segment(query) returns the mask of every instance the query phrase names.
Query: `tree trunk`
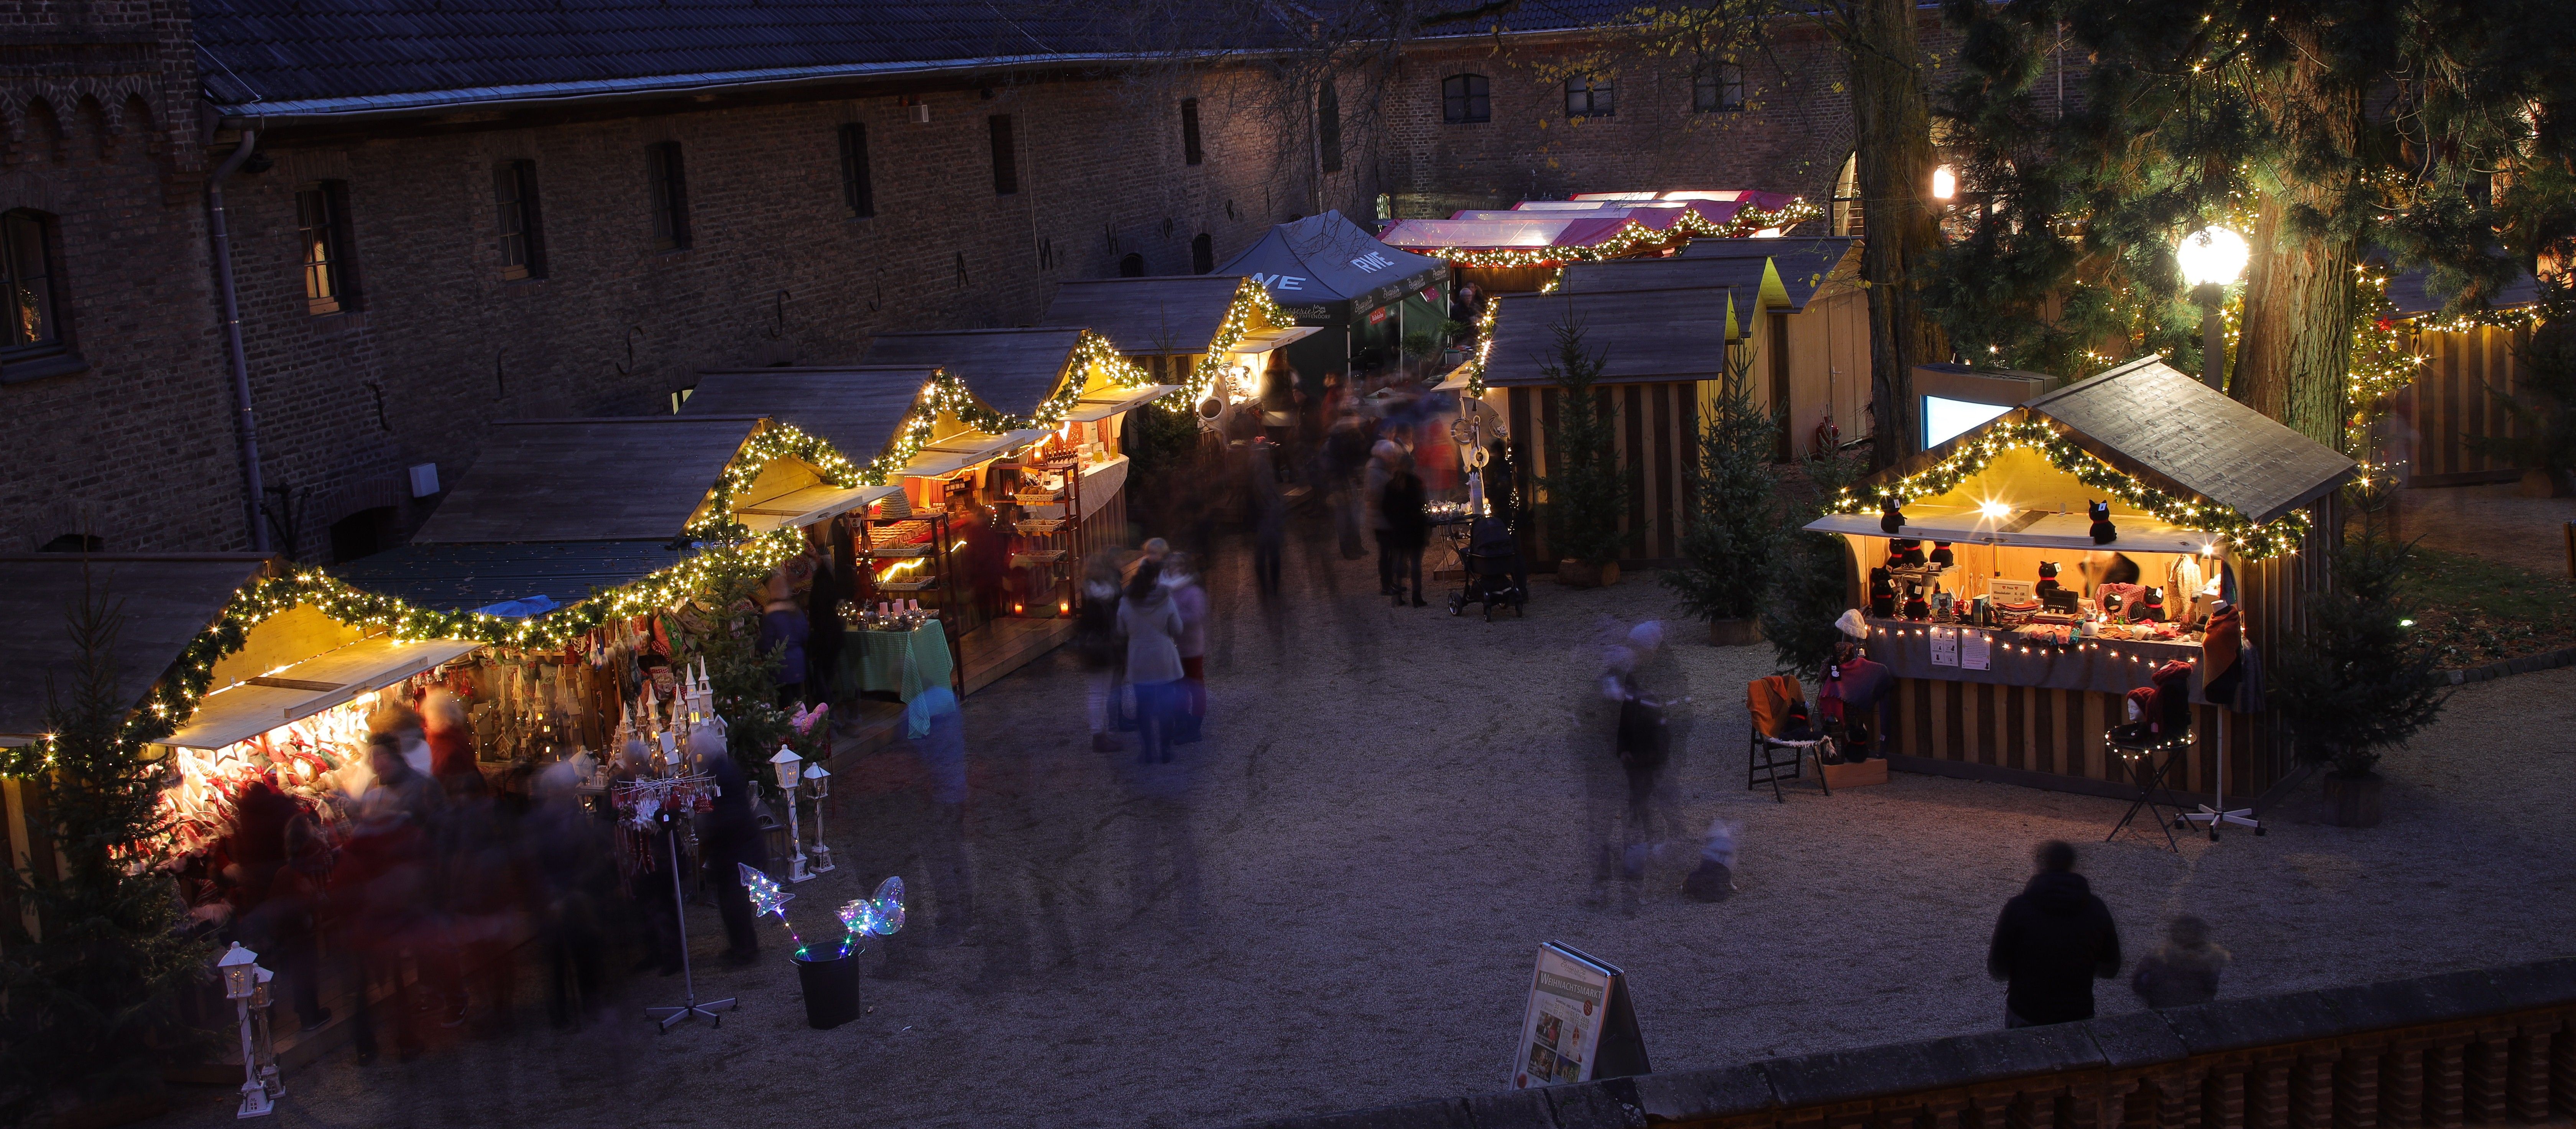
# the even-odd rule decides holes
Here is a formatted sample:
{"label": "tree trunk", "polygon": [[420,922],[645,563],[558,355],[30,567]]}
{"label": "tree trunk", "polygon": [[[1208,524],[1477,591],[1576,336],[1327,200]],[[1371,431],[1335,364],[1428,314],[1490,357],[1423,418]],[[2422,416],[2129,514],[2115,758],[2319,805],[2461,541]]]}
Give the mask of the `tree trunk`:
{"label": "tree trunk", "polygon": [[[2315,220],[2342,212],[2346,161],[2324,176],[2290,169],[2279,177],[2283,185],[2261,197],[2251,248],[2240,341],[2230,391],[2235,399],[2326,446],[2343,450],[2356,247],[2352,238],[2316,229]],[[2325,51],[2310,44],[2300,51],[2277,87],[2276,115],[2300,120],[2294,128],[2339,155],[2354,153],[2363,117],[2363,91],[2325,72]],[[2289,37],[2313,40],[2314,31],[2303,27]]]}
{"label": "tree trunk", "polygon": [[1917,8],[1907,0],[1861,0],[1854,6],[1847,43],[1852,84],[1857,181],[1865,227],[1860,274],[1866,285],[1871,328],[1871,387],[1875,419],[1872,466],[1882,468],[1921,448],[1921,439],[1909,371],[1917,363],[1945,358],[1938,332],[1922,311],[1917,272],[1939,241],[1938,221],[1926,199],[1933,165],[1928,106],[1917,39]]}

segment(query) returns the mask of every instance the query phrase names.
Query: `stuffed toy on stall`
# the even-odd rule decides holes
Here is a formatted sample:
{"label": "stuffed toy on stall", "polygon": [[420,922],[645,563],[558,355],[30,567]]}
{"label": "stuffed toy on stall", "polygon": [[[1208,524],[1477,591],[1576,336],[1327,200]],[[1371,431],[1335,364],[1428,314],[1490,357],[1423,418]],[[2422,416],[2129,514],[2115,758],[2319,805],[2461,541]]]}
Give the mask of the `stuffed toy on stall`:
{"label": "stuffed toy on stall", "polygon": [[1942,541],[1935,541],[1933,551],[1929,554],[1928,563],[1946,568],[1954,566],[1955,558],[1950,542]]}
{"label": "stuffed toy on stall", "polygon": [[2109,505],[2107,501],[2091,501],[2088,506],[2091,523],[2089,532],[2094,543],[2098,545],[2112,543],[2117,537],[2116,529],[2109,519]]}
{"label": "stuffed toy on stall", "polygon": [[1870,570],[1870,615],[1879,618],[1893,618],[1896,608],[1896,595],[1889,568],[1879,567]]}
{"label": "stuffed toy on stall", "polygon": [[2130,621],[2144,623],[2163,622],[2166,618],[2164,603],[2164,589],[2159,587],[2146,587],[2130,610]]}
{"label": "stuffed toy on stall", "polygon": [[1904,619],[1923,621],[1930,619],[1930,607],[1926,599],[1923,589],[1920,585],[1909,584],[1903,612]]}

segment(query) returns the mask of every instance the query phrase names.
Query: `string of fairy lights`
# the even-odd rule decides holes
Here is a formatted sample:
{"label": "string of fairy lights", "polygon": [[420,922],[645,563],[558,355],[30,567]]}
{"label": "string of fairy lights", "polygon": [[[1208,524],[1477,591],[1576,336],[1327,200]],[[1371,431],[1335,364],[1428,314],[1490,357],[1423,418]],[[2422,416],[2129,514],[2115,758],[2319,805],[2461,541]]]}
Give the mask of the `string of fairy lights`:
{"label": "string of fairy lights", "polygon": [[2027,447],[2041,454],[2057,469],[2071,474],[2087,486],[2103,490],[2173,526],[2211,533],[2238,558],[2252,562],[2295,551],[2309,531],[2304,517],[2295,512],[2262,524],[2218,503],[2178,497],[2141,482],[2080,447],[2045,420],[2025,419],[1999,422],[1963,441],[1942,461],[1890,484],[1858,490],[1846,488],[1837,496],[1833,509],[1841,513],[1861,512],[1892,501],[1898,505],[1947,493],[1983,470],[2005,452]]}
{"label": "string of fairy lights", "polygon": [[[1193,369],[1191,386],[1158,402],[1166,407],[1188,411],[1214,394],[1220,380],[1228,380],[1230,366],[1223,358],[1251,332],[1256,318],[1269,328],[1285,328],[1294,322],[1276,302],[1262,284],[1247,278],[1240,284],[1206,353]],[[1238,387],[1232,390],[1238,395],[1248,394],[1249,390]]]}
{"label": "string of fairy lights", "polygon": [[[441,611],[362,589],[321,571],[304,570],[256,581],[237,591],[211,625],[192,639],[111,740],[134,749],[157,742],[186,724],[212,686],[216,664],[242,648],[252,627],[292,608],[309,605],[335,621],[406,642],[457,638],[496,646],[552,651],[613,621],[670,609],[732,577],[765,573],[805,549],[803,533],[790,527],[755,535],[734,516],[737,504],[768,468],[782,457],[800,460],[837,488],[883,483],[900,472],[932,437],[942,411],[980,431],[996,434],[1057,425],[1074,409],[1094,369],[1114,387],[1131,388],[1153,384],[1149,372],[1120,356],[1106,339],[1085,330],[1077,342],[1067,380],[1029,416],[1014,416],[983,405],[958,377],[939,369],[926,384],[885,452],[861,467],[824,440],[785,423],[772,422],[750,437],[709,489],[709,517],[687,531],[701,551],[665,569],[536,616],[509,617],[469,610]],[[0,748],[0,776],[21,777],[43,772],[52,765],[59,736],[49,735],[25,745]],[[1249,291],[1266,304],[1267,294],[1254,285]]]}
{"label": "string of fairy lights", "polygon": [[1683,209],[1673,225],[1658,230],[1632,218],[1606,239],[1587,245],[1512,248],[1406,247],[1409,252],[1444,259],[1457,267],[1506,268],[1561,266],[1568,263],[1621,257],[1693,237],[1742,238],[1762,230],[1782,229],[1823,217],[1823,208],[1797,197],[1776,210],[1747,205],[1723,223],[1712,221],[1695,210]]}

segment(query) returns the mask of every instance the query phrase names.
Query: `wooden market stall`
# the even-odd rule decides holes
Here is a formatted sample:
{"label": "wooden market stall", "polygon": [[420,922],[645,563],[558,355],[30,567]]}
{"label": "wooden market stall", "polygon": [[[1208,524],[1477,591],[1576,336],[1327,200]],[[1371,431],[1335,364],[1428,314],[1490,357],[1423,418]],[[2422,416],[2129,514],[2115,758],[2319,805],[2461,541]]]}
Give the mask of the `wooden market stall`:
{"label": "wooden market stall", "polygon": [[1736,308],[1735,337],[1745,342],[1754,365],[1753,392],[1766,408],[1788,407],[1790,426],[1777,440],[1777,459],[1810,457],[1823,445],[1839,445],[1867,434],[1865,410],[1869,402],[1869,323],[1865,294],[1857,283],[1858,240],[1844,238],[1697,238],[1676,257],[1577,263],[1566,268],[1558,289],[1569,294],[1714,286],[1750,297]]}
{"label": "wooden market stall", "polygon": [[2478,447],[2476,440],[2524,437],[2531,427],[2508,412],[2500,400],[2531,396],[2520,352],[2538,319],[2538,286],[2533,276],[2525,272],[2488,299],[2491,313],[2478,319],[2446,318],[2440,313],[2451,297],[2429,290],[2429,270],[2420,267],[2389,279],[2386,292],[2392,324],[2404,337],[2404,350],[2421,358],[2414,379],[2394,395],[2388,414],[2376,424],[2377,459],[2396,466],[2409,486],[2428,487],[2523,480],[2532,492],[2552,488],[2526,464]]}
{"label": "wooden market stall", "polygon": [[1196,401],[1215,395],[1225,405],[1252,399],[1263,390],[1262,378],[1278,350],[1318,333],[1318,327],[1296,325],[1259,283],[1241,275],[1202,275],[1069,281],[1061,285],[1042,320],[1045,325],[1086,328],[1108,341],[1120,355],[1144,368],[1156,383],[1187,387]]}
{"label": "wooden market stall", "polygon": [[[1554,465],[1546,437],[1558,414],[1561,394],[1546,369],[1557,360],[1556,328],[1570,320],[1583,328],[1583,348],[1600,356],[1605,367],[1595,387],[1615,421],[1618,462],[1630,471],[1634,487],[1620,528],[1632,534],[1628,559],[1649,562],[1677,560],[1687,507],[1686,462],[1693,452],[1706,384],[1722,380],[1734,335],[1730,310],[1750,304],[1750,292],[1703,288],[1498,296],[1484,341],[1481,375],[1466,382],[1506,426],[1515,497],[1535,499],[1534,483]],[[1543,515],[1521,524],[1525,552],[1536,571],[1553,571],[1559,555],[1549,548]]]}
{"label": "wooden market stall", "polygon": [[[1411,335],[1437,332],[1448,317],[1447,295],[1451,272],[1447,262],[1390,247],[1334,210],[1275,226],[1265,236],[1216,270],[1217,274],[1248,276],[1263,285],[1296,325],[1323,330],[1283,349],[1288,368],[1310,397],[1320,397],[1325,375],[1392,367],[1397,346]],[[1272,412],[1287,409],[1289,389],[1273,382],[1256,390]]]}
{"label": "wooden market stall", "polygon": [[[1851,599],[1868,613],[1868,653],[1897,676],[1894,717],[1886,744],[1893,767],[2124,797],[2135,791],[2104,752],[2104,731],[2122,722],[2123,696],[2170,660],[2191,663],[2195,740],[2167,782],[2180,791],[2212,792],[2223,739],[2229,797],[2254,797],[2284,779],[2291,750],[2258,701],[2229,697],[2248,713],[2209,704],[2199,673],[2203,645],[2196,631],[2223,598],[2237,607],[2254,670],[2298,630],[2301,594],[2320,583],[2335,520],[2333,491],[2356,471],[2349,460],[2149,357],[2045,394],[1864,481],[1808,529],[1841,535],[1851,546]],[[1942,595],[1969,610],[1969,622],[1943,622],[1937,610]],[[2112,541],[2100,541],[2089,505],[2105,502]],[[1923,562],[1890,557],[1903,538],[1921,542]],[[1931,613],[1904,615],[1918,586]],[[2141,603],[2162,608],[2156,622],[2138,618]],[[1946,541],[1951,567],[1928,567]],[[1887,497],[1902,502],[1899,518],[1884,513]],[[1988,598],[1986,622],[1975,621],[1978,598]]]}

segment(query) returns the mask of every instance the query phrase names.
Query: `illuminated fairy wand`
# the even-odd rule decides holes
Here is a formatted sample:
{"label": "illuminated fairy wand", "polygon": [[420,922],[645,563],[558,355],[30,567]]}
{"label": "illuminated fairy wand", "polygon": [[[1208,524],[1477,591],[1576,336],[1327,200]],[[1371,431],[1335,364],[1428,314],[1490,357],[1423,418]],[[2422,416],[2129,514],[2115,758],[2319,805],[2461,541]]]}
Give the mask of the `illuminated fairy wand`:
{"label": "illuminated fairy wand", "polygon": [[853,899],[839,908],[838,915],[845,928],[845,934],[838,955],[844,958],[850,954],[853,940],[871,935],[886,936],[901,930],[905,919],[904,886],[899,876],[890,876],[881,883],[872,898]]}
{"label": "illuminated fairy wand", "polygon": [[784,914],[784,905],[797,896],[784,890],[764,872],[748,864],[737,863],[739,874],[757,916],[764,915],[775,915],[789,932],[801,955],[806,946]]}

